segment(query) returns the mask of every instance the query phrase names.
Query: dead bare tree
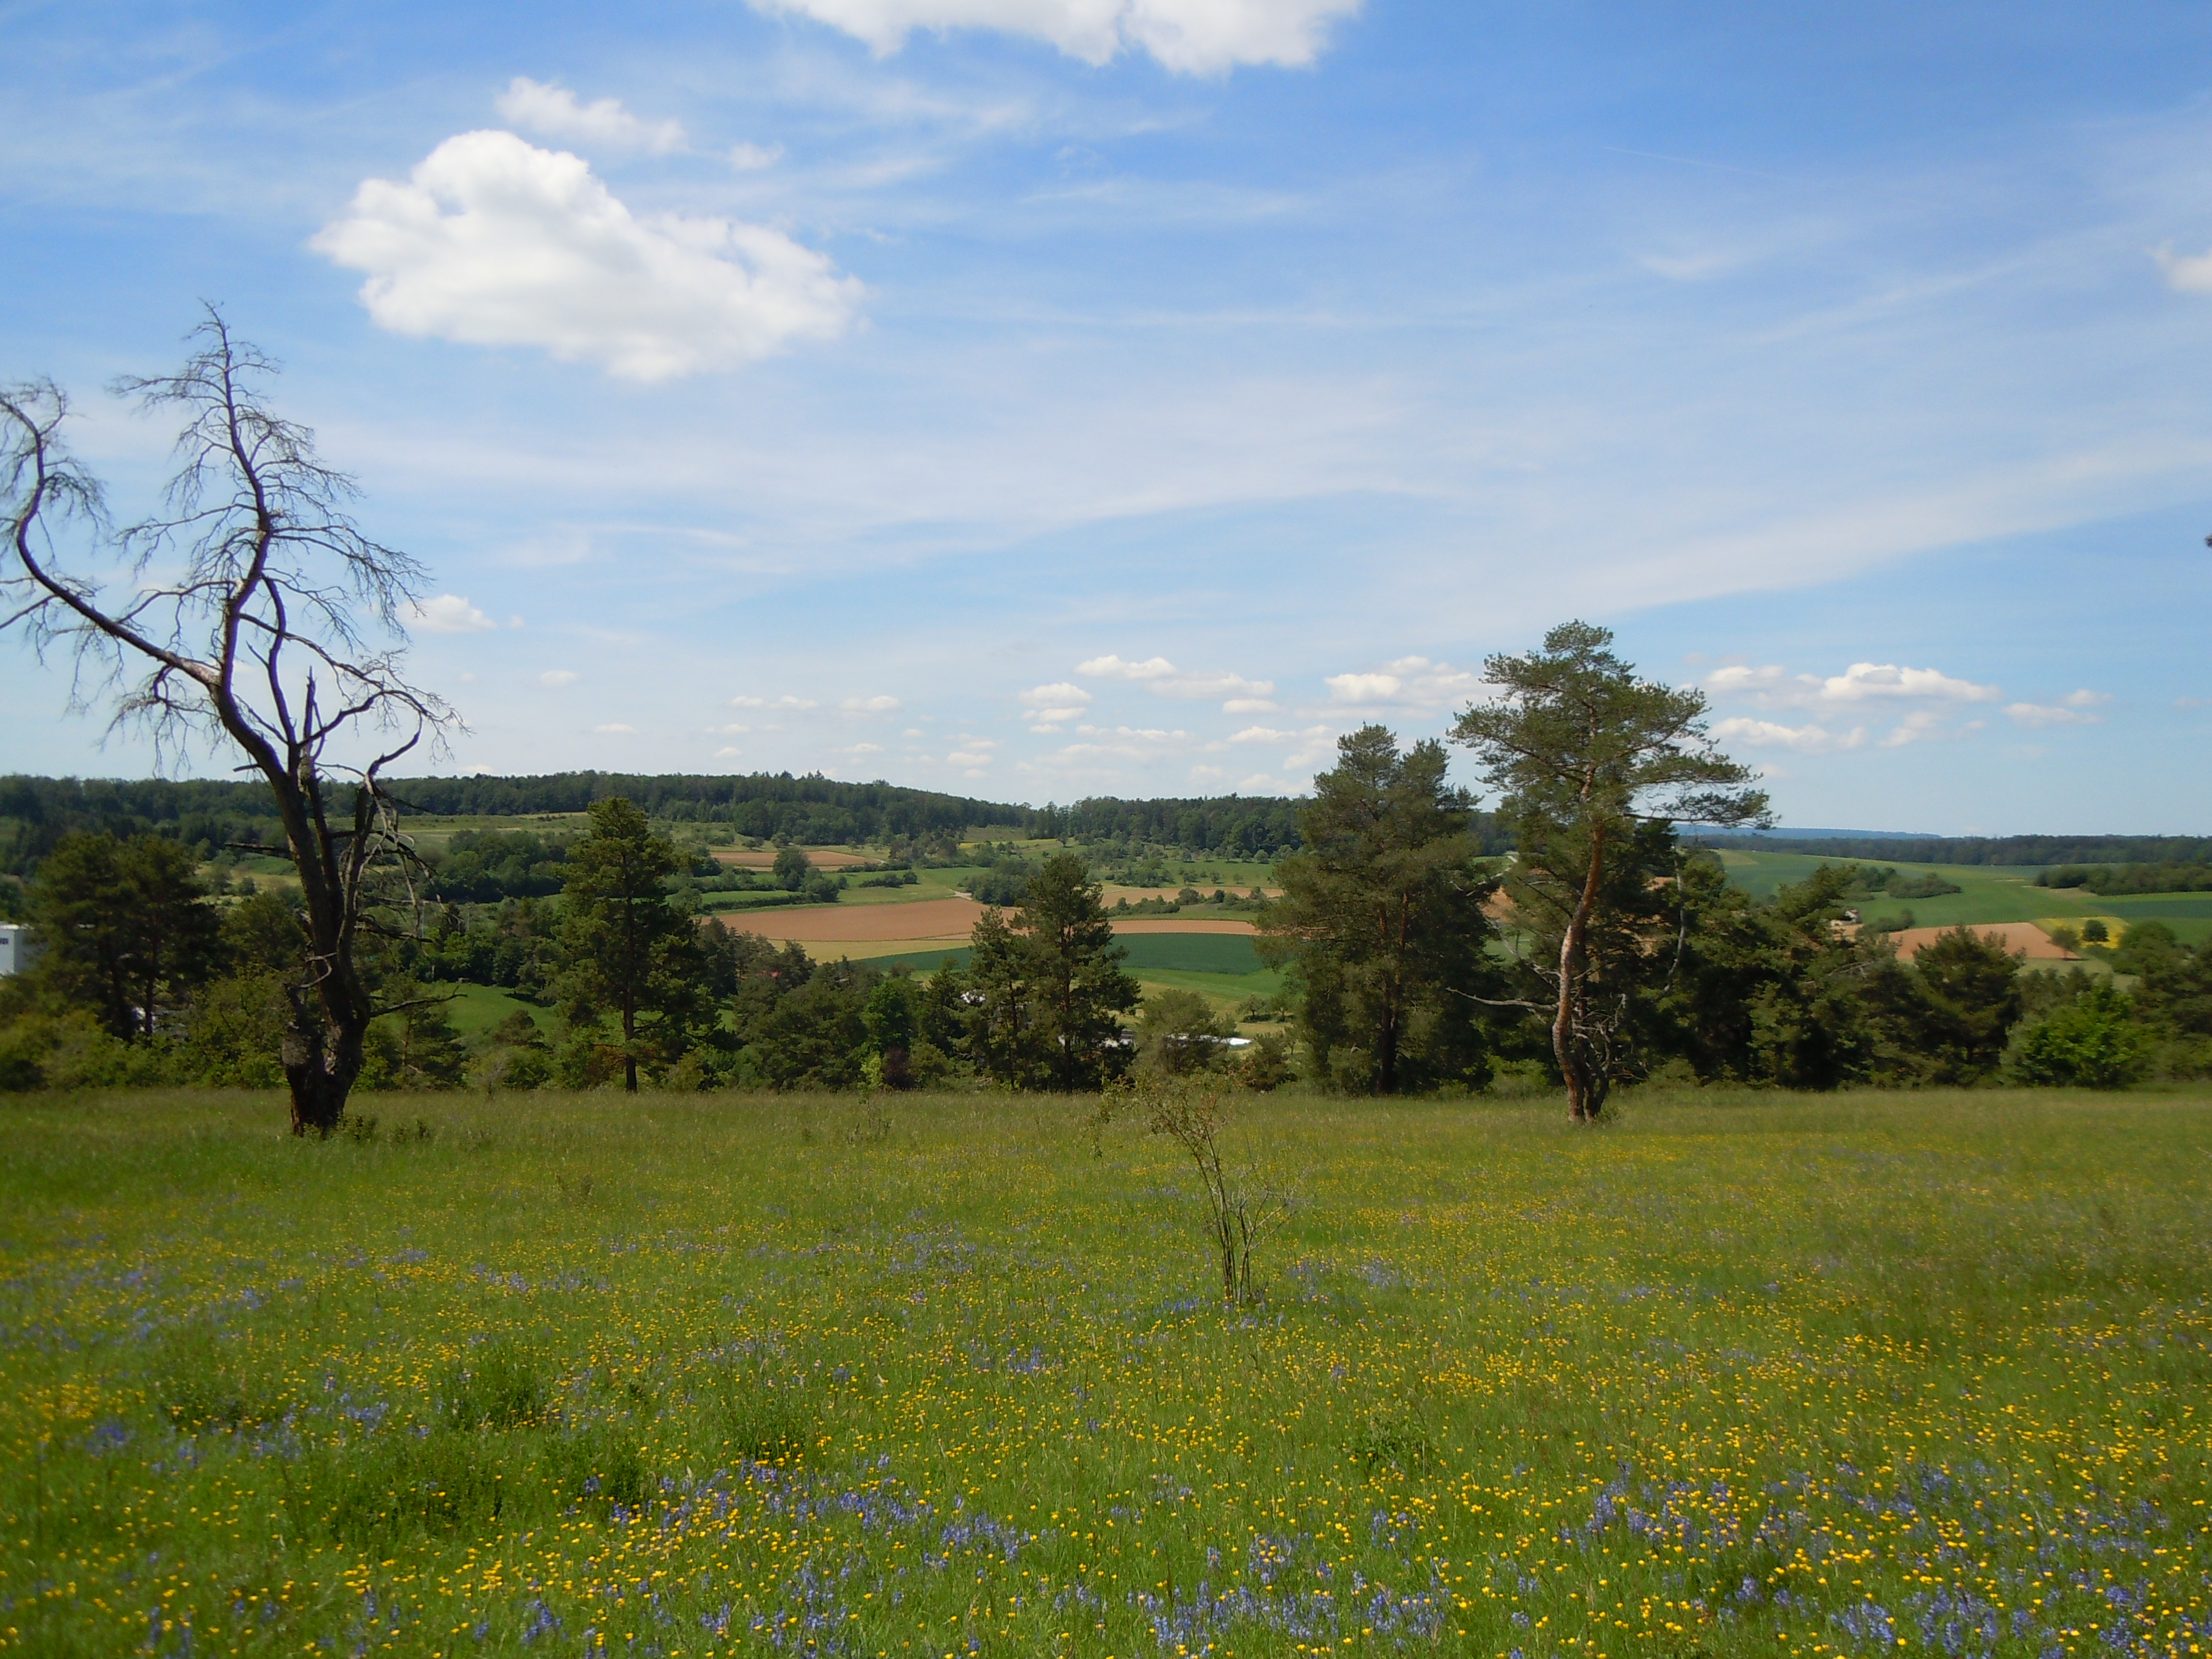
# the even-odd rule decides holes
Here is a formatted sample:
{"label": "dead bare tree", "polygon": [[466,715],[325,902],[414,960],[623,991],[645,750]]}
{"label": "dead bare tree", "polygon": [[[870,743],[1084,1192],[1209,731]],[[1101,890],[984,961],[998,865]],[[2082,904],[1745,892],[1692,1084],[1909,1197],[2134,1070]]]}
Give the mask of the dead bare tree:
{"label": "dead bare tree", "polygon": [[[318,457],[312,432],[271,412],[257,387],[278,365],[231,334],[220,312],[210,306],[189,359],[174,375],[122,380],[115,392],[185,416],[161,514],[118,532],[110,524],[100,482],[69,453],[62,433],[71,411],[62,389],[45,380],[0,390],[7,526],[13,568],[0,568],[1,628],[22,627],[40,658],[62,647],[74,657],[76,706],[111,705],[113,726],[143,726],[165,757],[196,745],[234,746],[271,789],[288,845],[299,878],[302,958],[282,1051],[295,1133],[329,1133],[343,1112],[373,1019],[411,1005],[377,1006],[361,958],[380,889],[409,859],[381,775],[392,763],[459,725],[448,705],[403,675],[404,615],[426,574],[416,559],[366,537],[345,510],[358,487]],[[374,628],[394,644],[373,649],[363,636]]]}

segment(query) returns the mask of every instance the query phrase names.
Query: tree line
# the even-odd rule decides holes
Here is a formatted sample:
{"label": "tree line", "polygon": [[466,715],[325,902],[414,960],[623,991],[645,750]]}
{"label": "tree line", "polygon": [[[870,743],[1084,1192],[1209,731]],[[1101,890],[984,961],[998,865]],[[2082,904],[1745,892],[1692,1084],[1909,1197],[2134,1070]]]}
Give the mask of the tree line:
{"label": "tree line", "polygon": [[2124,993],[2109,973],[2029,973],[1998,936],[1954,928],[1911,957],[1850,920],[1851,898],[1899,888],[1892,870],[1828,865],[1761,902],[1729,884],[1718,860],[1680,831],[1683,823],[1759,823],[1766,805],[1743,770],[1711,747],[1698,695],[1638,680],[1602,629],[1571,623],[1552,632],[1540,650],[1486,663],[1492,698],[1463,714],[1450,738],[1472,750],[1515,837],[1509,859],[1484,860],[1467,832],[1470,799],[1446,781],[1443,744],[1400,745],[1379,726],[1346,736],[1304,819],[1307,851],[1277,866],[1285,898],[1262,918],[1263,950],[1284,964],[1296,994],[1302,1066],[1322,1085],[1354,1091],[1485,1086],[1505,1066],[1564,1083],[1577,1117],[1599,1115],[1613,1087],[1652,1078],[1808,1088],[2013,1082],[2112,1085],[2142,1078],[2212,1076],[2212,949],[2185,945],[2160,923],[2137,923],[2103,963],[2135,984]]}
{"label": "tree line", "polygon": [[[617,798],[592,804],[587,830],[567,851],[558,897],[496,907],[520,958],[512,975],[543,1011],[520,1010],[471,1048],[450,1019],[455,941],[435,906],[410,929],[393,905],[359,953],[356,971],[389,1012],[373,1024],[356,1085],[366,1088],[595,1086],[902,1088],[973,1079],[1016,1089],[1091,1090],[1125,1073],[1138,1051],[1121,1022],[1140,998],[1080,857],[1060,853],[1037,868],[1018,912],[985,911],[967,964],[922,978],[848,962],[814,962],[803,949],[694,920],[668,890],[690,860],[634,803]],[[202,883],[191,853],[167,838],[74,830],[58,843],[30,886],[31,912],[42,949],[29,971],[0,981],[0,1089],[167,1083],[266,1087],[284,1079],[283,1050],[308,988],[295,900],[275,888],[226,902]]]}
{"label": "tree line", "polygon": [[[1015,917],[985,913],[966,968],[913,977],[808,960],[694,921],[670,888],[684,864],[647,811],[833,840],[870,835],[952,835],[1003,810],[954,798],[815,779],[639,781],[643,805],[592,774],[535,794],[514,781],[396,779],[400,765],[434,756],[456,719],[442,698],[407,678],[401,622],[426,590],[420,563],[368,536],[349,514],[357,489],[262,392],[276,367],[210,310],[179,371],[118,383],[148,409],[183,416],[165,516],[115,527],[100,481],[69,451],[70,399],[49,380],[0,389],[6,621],[40,651],[72,653],[82,682],[114,690],[113,715],[167,746],[204,743],[235,755],[260,783],[230,842],[289,862],[290,882],[217,913],[180,841],[109,822],[61,830],[68,801],[19,789],[43,848],[29,900],[47,958],[0,990],[0,1071],[18,1080],[130,1080],[183,1068],[210,1081],[284,1080],[295,1133],[330,1133],[356,1085],[451,1081],[462,1060],[433,965],[454,930],[425,924],[428,863],[404,831],[411,811],[586,811],[589,830],[563,850],[480,842],[461,850],[521,931],[559,1045],[520,1012],[503,1079],[835,1085],[858,1055],[890,1087],[945,1067],[1012,1087],[1094,1088],[1149,1054],[1162,1066],[1225,1057],[1225,1033],[1124,1024],[1138,1000],[1080,855],[1061,852],[1024,876]],[[1002,811],[1014,828],[1274,854],[1284,897],[1259,913],[1265,951],[1288,970],[1304,1071],[1320,1086],[1387,1091],[1480,1085],[1507,1064],[1549,1073],[1578,1121],[1599,1118],[1620,1084],[1668,1073],[1814,1088],[1855,1081],[1978,1081],[2006,1074],[2089,1082],[2202,1064],[2205,953],[2138,927],[2123,943],[2141,966],[2134,994],[2086,975],[2031,990],[2000,944],[1958,929],[1909,963],[1846,927],[1838,900],[1863,873],[1826,869],[1761,906],[1747,901],[1680,833],[1761,830],[1772,821],[1750,772],[1713,747],[1698,693],[1639,679],[1601,628],[1568,623],[1532,652],[1486,661],[1486,692],[1451,728],[1496,795],[1488,817],[1446,780],[1446,748],[1370,726],[1346,737],[1310,802],[1093,803]],[[1961,857],[1966,846],[1886,842],[1883,854]],[[2007,859],[2049,837],[1975,844]],[[2160,856],[2203,861],[2203,845],[2173,842]],[[561,894],[514,896],[561,869]]]}
{"label": "tree line", "polygon": [[25,878],[71,830],[104,830],[121,837],[155,832],[179,841],[204,859],[235,842],[265,844],[281,839],[282,830],[264,786],[222,781],[85,780],[0,775],[0,874]]}
{"label": "tree line", "polygon": [[[392,1011],[371,1028],[360,1087],[852,1089],[995,1085],[1016,1090],[1094,1091],[1139,1073],[1233,1071],[1241,1082],[1364,1094],[1480,1090],[1507,1071],[1564,1086],[1578,1118],[1601,1117],[1614,1088],[1656,1078],[1810,1089],[2012,1081],[2101,1085],[2212,1071],[2212,956],[2146,922],[2099,953],[2116,975],[2030,973],[1996,939],[1956,928],[1910,959],[1847,921],[1850,900],[1890,887],[1893,869],[1837,864],[1755,902],[1675,830],[1685,812],[1753,816],[1764,806],[1743,771],[1704,741],[1696,695],[1638,681],[1601,630],[1571,625],[1527,655],[1491,659],[1494,699],[1468,712],[1452,734],[1483,763],[1517,843],[1498,858],[1470,830],[1472,796],[1449,782],[1444,743],[1401,744],[1381,725],[1348,734],[1299,814],[1304,850],[1277,865],[1284,896],[1260,908],[1261,950],[1287,970],[1289,1029],[1252,1042],[1194,993],[1139,992],[1083,855],[1060,850],[1030,867],[1016,907],[983,912],[964,963],[924,973],[833,960],[692,917],[676,887],[692,859],[631,801],[597,801],[557,865],[558,892],[477,907],[390,907],[361,956],[363,981]],[[266,1085],[283,1078],[283,1049],[303,993],[302,933],[293,900],[278,890],[225,901],[203,885],[190,853],[165,837],[73,831],[49,855],[30,890],[44,953],[33,971],[0,987],[0,1087],[159,1081]],[[447,1014],[453,980],[510,985],[533,1005],[465,1044]]]}
{"label": "tree line", "polygon": [[2083,888],[2100,896],[2136,894],[2212,891],[2212,861],[2091,866],[2067,866],[2039,872],[2036,884],[2059,889]]}

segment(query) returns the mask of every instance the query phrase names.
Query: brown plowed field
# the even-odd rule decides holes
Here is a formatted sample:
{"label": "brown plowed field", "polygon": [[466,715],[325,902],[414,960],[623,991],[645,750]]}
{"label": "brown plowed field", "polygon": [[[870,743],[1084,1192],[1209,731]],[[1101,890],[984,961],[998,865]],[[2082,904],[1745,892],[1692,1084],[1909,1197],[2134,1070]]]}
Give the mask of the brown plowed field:
{"label": "brown plowed field", "polygon": [[719,917],[726,926],[771,939],[827,943],[955,939],[964,942],[986,907],[969,899],[949,897],[900,903],[881,903],[862,906],[826,905],[725,913]]}
{"label": "brown plowed field", "polygon": [[[1996,933],[2002,939],[2008,950],[2016,953],[2024,951],[2030,960],[2080,960],[2078,954],[2058,946],[2033,922],[2019,921],[2007,923],[1969,924],[1971,930],[1978,935]],[[1902,931],[1895,936],[1900,957],[1910,958],[1951,928],[1917,927]]]}
{"label": "brown plowed field", "polygon": [[[966,941],[985,907],[969,899],[950,897],[861,906],[827,905],[722,913],[719,919],[733,930],[751,932],[770,939],[830,944],[877,944],[889,942]],[[1245,920],[1164,917],[1137,917],[1115,922],[1115,932],[1122,933],[1175,933],[1251,934],[1254,926]]]}
{"label": "brown plowed field", "polygon": [[[714,848],[712,854],[717,861],[729,867],[764,870],[772,868],[778,849],[771,847],[757,849],[736,848]],[[808,858],[813,867],[831,870],[848,869],[873,861],[865,855],[841,849],[805,849]]]}
{"label": "brown plowed field", "polygon": [[1176,915],[1115,920],[1115,933],[1124,934],[1171,933],[1253,934],[1255,931],[1253,922],[1233,919],[1180,918]]}

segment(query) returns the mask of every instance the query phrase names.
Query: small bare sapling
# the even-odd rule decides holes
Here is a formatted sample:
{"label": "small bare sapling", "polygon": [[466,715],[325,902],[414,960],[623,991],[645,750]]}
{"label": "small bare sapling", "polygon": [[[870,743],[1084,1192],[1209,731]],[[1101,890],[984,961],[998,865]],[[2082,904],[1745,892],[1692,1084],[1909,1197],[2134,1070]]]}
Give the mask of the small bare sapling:
{"label": "small bare sapling", "polygon": [[1280,1185],[1249,1164],[1233,1171],[1224,1161],[1220,1143],[1234,1114],[1238,1094],[1218,1077],[1202,1073],[1178,1077],[1157,1074],[1140,1077],[1133,1088],[1131,1103],[1150,1133],[1167,1136],[1183,1150],[1199,1173],[1208,1211],[1208,1233],[1221,1269],[1224,1301],[1246,1306],[1259,1299],[1254,1277],[1254,1253],[1262,1241],[1289,1217],[1289,1195]]}

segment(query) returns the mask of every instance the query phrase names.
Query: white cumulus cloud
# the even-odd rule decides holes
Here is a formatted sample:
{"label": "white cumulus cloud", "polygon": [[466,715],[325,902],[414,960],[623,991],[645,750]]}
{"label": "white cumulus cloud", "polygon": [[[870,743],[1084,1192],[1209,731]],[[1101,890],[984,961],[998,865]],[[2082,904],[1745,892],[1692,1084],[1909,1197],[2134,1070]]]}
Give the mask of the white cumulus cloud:
{"label": "white cumulus cloud", "polygon": [[2002,695],[1999,688],[1947,676],[1936,670],[1856,662],[1841,676],[1830,677],[1820,684],[1822,699],[1833,702],[1856,702],[1871,699],[1913,698],[1954,702],[1992,702]]}
{"label": "white cumulus cloud", "polygon": [[1133,663],[1111,654],[1079,663],[1075,672],[1093,678],[1109,678],[1144,684],[1157,695],[1194,700],[1228,699],[1224,707],[1230,712],[1255,712],[1273,696],[1276,688],[1273,681],[1254,680],[1227,672],[1184,672],[1161,656]]}
{"label": "white cumulus cloud", "polygon": [[1737,716],[1721,721],[1713,728],[1712,736],[1719,744],[1758,748],[1785,748],[1799,753],[1820,753],[1861,747],[1867,738],[1863,726],[1838,736],[1814,723],[1796,727],[1772,721]]}
{"label": "white cumulus cloud", "polygon": [[2194,256],[2175,254],[2169,245],[2160,246],[2152,251],[2153,257],[2160,265],[2170,287],[2179,292],[2212,294],[2212,251]]}
{"label": "white cumulus cloud", "polygon": [[1836,708],[1887,701],[1947,703],[1994,702],[2002,697],[2001,688],[1948,675],[1936,669],[1858,661],[1838,676],[1791,675],[1778,665],[1733,665],[1718,669],[1704,681],[1705,689],[1717,700],[1747,700],[1770,708]]}
{"label": "white cumulus cloud", "polygon": [[1090,677],[1141,682],[1164,678],[1176,674],[1174,665],[1164,658],[1155,657],[1141,662],[1125,661],[1117,655],[1109,654],[1086,660],[1078,665],[1076,672]]}
{"label": "white cumulus cloud", "polygon": [[1921,710],[1908,714],[1881,741],[1881,747],[1899,748],[1917,741],[1927,741],[1956,734],[1943,728],[1941,714],[1930,710]]}
{"label": "white cumulus cloud", "polygon": [[832,339],[854,323],[861,285],[779,230],[721,218],[633,215],[575,155],[538,149],[509,132],[484,131],[459,135],[438,146],[404,181],[364,180],[344,215],[318,233],[310,245],[339,265],[368,273],[359,296],[378,325],[395,333],[482,345],[539,347],[561,361],[595,362],[621,378],[648,382],[742,364],[773,353],[795,339]]}
{"label": "white cumulus cloud", "polygon": [[2079,707],[2038,705],[2023,701],[2008,705],[2003,712],[2017,725],[2030,728],[2059,726],[2081,726],[2102,723],[2102,716]]}
{"label": "white cumulus cloud", "polygon": [[611,735],[634,735],[637,730],[635,726],[625,723],[608,723],[595,726],[592,729],[595,733]]}
{"label": "white cumulus cloud", "polygon": [[1037,686],[1018,694],[1018,700],[1024,710],[1024,718],[1031,722],[1027,728],[1032,734],[1045,735],[1062,731],[1065,723],[1082,717],[1093,700],[1091,692],[1067,681]]}
{"label": "white cumulus cloud", "polygon": [[819,706],[816,701],[787,694],[775,699],[750,696],[738,696],[730,700],[732,707],[756,708],[770,708],[791,711],[811,710]]}
{"label": "white cumulus cloud", "polygon": [[740,143],[732,147],[726,158],[732,170],[738,172],[761,171],[773,167],[782,159],[785,153],[782,144],[764,147],[749,143]]}
{"label": "white cumulus cloud", "polygon": [[405,619],[412,626],[425,632],[441,634],[465,634],[494,630],[498,624],[464,596],[444,594],[409,605]]}
{"label": "white cumulus cloud", "polygon": [[1091,692],[1066,681],[1037,686],[1019,694],[1017,701],[1027,712],[1030,719],[1045,722],[1060,722],[1079,719],[1093,699]]}
{"label": "white cumulus cloud", "polygon": [[577,683],[581,677],[575,670],[559,669],[543,672],[539,677],[541,683],[549,687],[557,688],[563,687]]}
{"label": "white cumulus cloud", "polygon": [[897,697],[886,695],[878,695],[872,696],[848,698],[841,705],[848,712],[878,714],[896,711],[903,706]]}
{"label": "white cumulus cloud", "polygon": [[1324,678],[1334,702],[1358,706],[1395,705],[1431,707],[1477,694],[1482,682],[1475,673],[1419,656],[1409,656],[1384,665],[1379,672],[1346,673]]}
{"label": "white cumulus cloud", "polygon": [[1306,65],[1326,46],[1329,25],[1357,13],[1360,0],[751,0],[759,11],[803,15],[848,33],[882,56],[899,51],[913,31],[988,28],[1041,40],[1093,65],[1107,64],[1124,49],[1146,51],[1170,71],[1215,75],[1243,64]]}
{"label": "white cumulus cloud", "polygon": [[550,138],[665,154],[682,149],[685,136],[681,124],[672,119],[650,123],[630,113],[617,99],[605,98],[585,106],[566,88],[517,76],[496,100],[497,112],[507,122]]}

